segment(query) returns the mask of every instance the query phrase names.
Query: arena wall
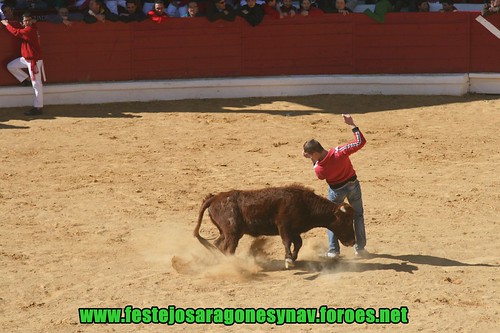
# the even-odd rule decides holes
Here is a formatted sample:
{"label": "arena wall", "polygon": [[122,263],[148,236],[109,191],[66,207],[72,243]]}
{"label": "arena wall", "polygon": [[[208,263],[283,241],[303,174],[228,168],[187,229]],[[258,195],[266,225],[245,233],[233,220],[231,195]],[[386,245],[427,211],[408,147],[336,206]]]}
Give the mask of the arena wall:
{"label": "arena wall", "polygon": [[[378,23],[363,14],[341,15],[325,15],[319,18],[298,17],[280,20],[266,17],[261,25],[252,28],[240,17],[234,22],[209,22],[206,18],[184,19],[172,19],[161,25],[149,21],[129,24],[120,23],[88,24],[78,23],[71,27],[39,22],[47,78],[46,93],[77,95],[73,91],[91,91],[97,87],[99,91],[122,91],[121,95],[143,95],[148,99],[184,99],[188,89],[215,84],[214,91],[220,88],[238,92],[234,85],[239,84],[240,95],[256,94],[265,95],[303,94],[296,88],[308,82],[310,86],[304,90],[320,93],[387,93],[462,94],[475,89],[487,93],[500,93],[498,78],[500,62],[496,59],[500,53],[500,39],[476,20],[478,12],[458,12],[454,13],[387,13],[385,23]],[[29,96],[32,91],[17,86],[17,82],[6,70],[5,65],[19,54],[19,43],[4,29],[0,29],[0,87],[0,98],[3,105],[31,103]],[[500,14],[487,17],[494,27],[500,27]],[[60,103],[49,96],[45,103]],[[194,88],[191,99],[201,95]],[[70,101],[69,97],[60,96],[59,100]],[[167,89],[181,85],[182,89]]]}

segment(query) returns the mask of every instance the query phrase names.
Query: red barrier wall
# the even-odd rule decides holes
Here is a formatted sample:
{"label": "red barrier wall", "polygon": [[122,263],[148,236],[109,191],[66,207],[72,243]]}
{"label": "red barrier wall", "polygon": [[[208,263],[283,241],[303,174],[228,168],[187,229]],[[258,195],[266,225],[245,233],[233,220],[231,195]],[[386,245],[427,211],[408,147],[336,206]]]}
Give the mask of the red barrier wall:
{"label": "red barrier wall", "polygon": [[[395,13],[387,15],[385,24],[377,23],[364,14],[340,15],[330,14],[319,18],[301,17],[279,20],[267,17],[261,25],[253,28],[240,18],[233,22],[220,22],[210,23],[206,18],[184,19],[172,19],[162,24],[156,24],[149,21],[131,24],[117,23],[91,24],[78,23],[71,27],[46,23],[39,23],[46,72],[49,83],[107,81],[184,78],[254,76],[316,74],[371,74],[500,72],[500,40],[475,21],[479,13],[469,12],[452,13]],[[2,27],[0,31],[0,85],[14,85],[18,83],[4,67],[8,62],[19,55],[19,43]],[[500,29],[500,15],[493,15],[487,19]]]}

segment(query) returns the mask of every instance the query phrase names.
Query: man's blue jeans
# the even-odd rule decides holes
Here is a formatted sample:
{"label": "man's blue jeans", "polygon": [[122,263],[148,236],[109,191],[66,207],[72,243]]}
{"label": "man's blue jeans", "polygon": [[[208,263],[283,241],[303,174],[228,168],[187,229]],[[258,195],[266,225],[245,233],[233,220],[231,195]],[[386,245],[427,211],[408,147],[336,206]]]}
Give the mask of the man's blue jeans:
{"label": "man's blue jeans", "polygon": [[[366,238],[364,220],[364,212],[363,208],[361,188],[358,180],[350,182],[340,188],[333,190],[329,187],[328,194],[328,199],[336,203],[342,203],[346,198],[354,210],[354,225],[356,241],[354,247],[356,251],[364,250],[366,243]],[[339,243],[335,235],[328,229],[329,247],[329,252],[335,252],[340,253]]]}

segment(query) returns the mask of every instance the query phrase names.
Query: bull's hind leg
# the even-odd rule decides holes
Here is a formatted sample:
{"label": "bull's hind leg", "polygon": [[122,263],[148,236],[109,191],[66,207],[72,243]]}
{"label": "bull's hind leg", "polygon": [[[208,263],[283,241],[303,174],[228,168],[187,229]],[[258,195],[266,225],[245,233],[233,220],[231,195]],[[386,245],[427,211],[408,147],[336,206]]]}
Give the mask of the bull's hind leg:
{"label": "bull's hind leg", "polygon": [[220,226],[218,222],[210,215],[210,217],[213,223],[217,228],[220,234],[218,238],[214,241],[214,245],[223,253],[225,253],[224,246],[225,248],[225,236],[223,230]]}
{"label": "bull's hind leg", "polygon": [[239,240],[241,237],[238,233],[237,231],[232,231],[230,232],[226,232],[225,236],[224,234],[225,239],[224,244],[224,248],[223,252],[227,255],[234,255],[239,242]]}
{"label": "bull's hind leg", "polygon": [[239,226],[243,223],[239,214],[239,209],[235,198],[229,197],[211,206],[209,209],[210,216],[213,222],[217,227],[220,233],[220,235],[214,244],[225,254],[230,255],[234,254],[240,238],[241,238]]}
{"label": "bull's hind leg", "polygon": [[214,242],[214,245],[222,252],[224,252],[224,247],[225,237],[222,233]]}
{"label": "bull's hind leg", "polygon": [[299,251],[302,246],[302,238],[299,236],[301,235],[294,235],[292,239],[292,240],[294,247],[292,254],[292,260],[294,261],[297,259]]}

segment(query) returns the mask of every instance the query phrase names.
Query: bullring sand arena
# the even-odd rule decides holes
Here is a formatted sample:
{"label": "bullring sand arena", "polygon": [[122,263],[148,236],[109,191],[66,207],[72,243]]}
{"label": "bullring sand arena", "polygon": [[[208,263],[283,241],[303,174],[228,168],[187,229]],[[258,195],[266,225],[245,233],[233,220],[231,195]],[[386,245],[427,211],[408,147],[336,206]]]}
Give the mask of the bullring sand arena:
{"label": "bullring sand arena", "polygon": [[[31,119],[21,115],[25,108],[0,108],[0,277],[0,332],[343,332],[499,332],[500,326],[500,175],[500,101],[498,95],[434,96],[323,96],[201,100],[119,104],[47,106],[42,117]],[[284,250],[279,236],[255,239],[244,236],[234,257],[213,256],[192,235],[201,202],[207,194],[234,189],[253,189],[299,183],[326,197],[326,184],[315,177],[310,161],[302,157],[302,143],[313,137],[329,148],[353,139],[350,128],[342,122],[341,113],[350,113],[367,138],[367,145],[351,157],[363,190],[368,250],[373,256],[356,259],[351,248],[342,247],[341,261],[334,263],[318,257],[327,247],[326,229],[315,229],[303,235],[304,243],[295,268],[284,270]],[[175,306],[181,308],[318,308],[324,305],[334,308],[408,308],[408,324],[232,324],[173,324],[80,324],[78,308],[121,308],[128,305],[140,308]],[[216,230],[205,213],[201,234],[210,239],[216,235]]]}

